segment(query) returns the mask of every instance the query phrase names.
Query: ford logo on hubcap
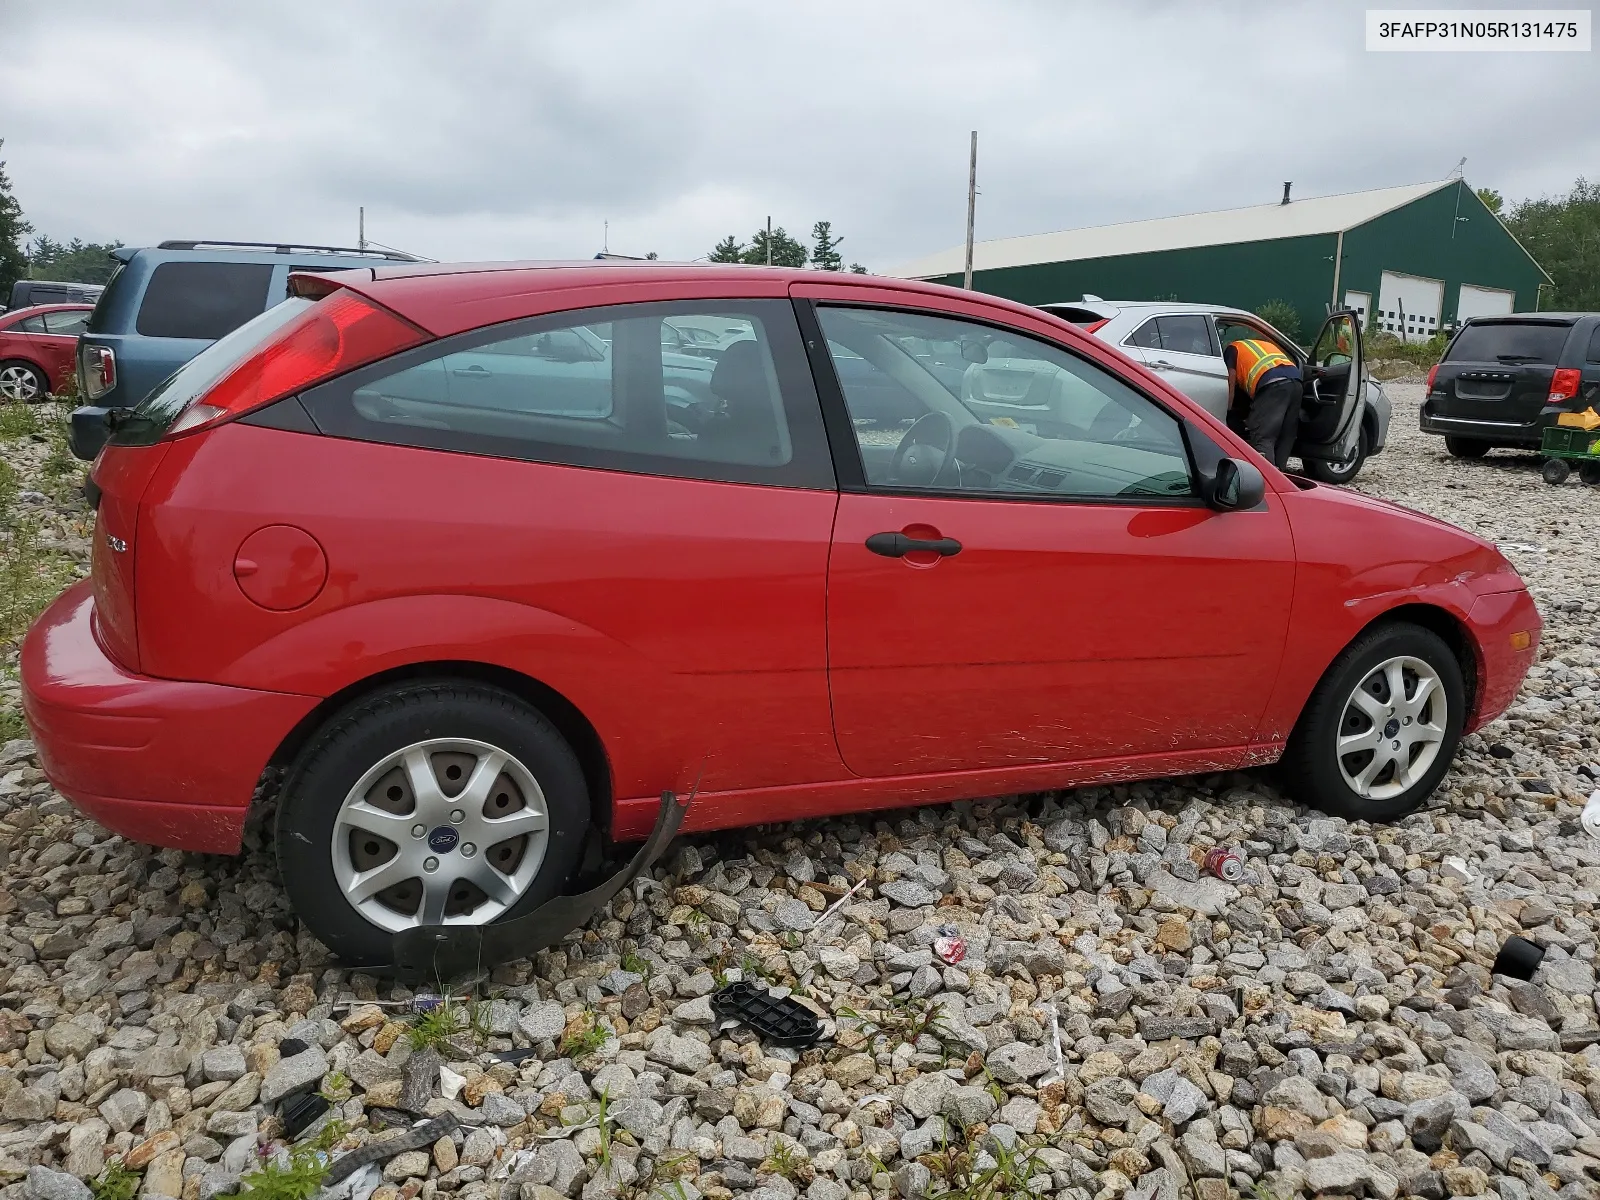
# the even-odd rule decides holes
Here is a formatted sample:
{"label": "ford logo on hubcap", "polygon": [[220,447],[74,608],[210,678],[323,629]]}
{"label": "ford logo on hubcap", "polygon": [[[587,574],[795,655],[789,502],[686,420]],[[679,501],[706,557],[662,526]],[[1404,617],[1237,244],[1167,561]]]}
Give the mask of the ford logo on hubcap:
{"label": "ford logo on hubcap", "polygon": [[455,848],[459,840],[459,835],[454,827],[447,825],[442,825],[433,829],[428,836],[428,844],[433,851],[439,854],[448,853]]}

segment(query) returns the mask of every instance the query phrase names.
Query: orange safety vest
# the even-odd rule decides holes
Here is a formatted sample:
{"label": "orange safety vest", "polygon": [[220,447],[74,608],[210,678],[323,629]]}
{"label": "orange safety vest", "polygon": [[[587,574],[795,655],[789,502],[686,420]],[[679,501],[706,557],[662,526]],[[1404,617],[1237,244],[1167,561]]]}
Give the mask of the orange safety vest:
{"label": "orange safety vest", "polygon": [[1235,377],[1247,396],[1253,398],[1259,381],[1266,372],[1277,367],[1294,366],[1294,361],[1269,342],[1253,339],[1242,339],[1231,344],[1236,353],[1235,368]]}

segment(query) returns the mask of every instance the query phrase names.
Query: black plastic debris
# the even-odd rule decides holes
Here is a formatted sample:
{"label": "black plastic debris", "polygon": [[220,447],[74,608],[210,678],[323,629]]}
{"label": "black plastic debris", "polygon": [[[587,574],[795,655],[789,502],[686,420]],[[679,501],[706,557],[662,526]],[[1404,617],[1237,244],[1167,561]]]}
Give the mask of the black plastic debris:
{"label": "black plastic debris", "polygon": [[1492,967],[1493,974],[1508,976],[1526,981],[1530,980],[1544,957],[1545,949],[1537,944],[1517,936],[1511,936],[1504,942],[1497,955]]}
{"label": "black plastic debris", "polygon": [[318,1093],[302,1092],[285,1099],[280,1110],[285,1136],[290,1141],[295,1140],[330,1108],[329,1102]]}
{"label": "black plastic debris", "polygon": [[711,996],[712,1009],[719,1021],[736,1020],[746,1025],[766,1041],[778,1046],[797,1048],[809,1047],[821,1037],[822,1026],[816,1014],[792,997],[777,997],[748,982],[741,981],[726,986]]}

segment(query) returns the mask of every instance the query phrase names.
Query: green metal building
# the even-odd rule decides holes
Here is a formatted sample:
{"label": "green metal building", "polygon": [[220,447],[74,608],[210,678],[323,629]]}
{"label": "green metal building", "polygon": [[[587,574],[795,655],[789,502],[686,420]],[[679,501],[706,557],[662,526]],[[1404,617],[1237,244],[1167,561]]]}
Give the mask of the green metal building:
{"label": "green metal building", "polygon": [[[1419,341],[1468,317],[1538,309],[1540,287],[1550,277],[1462,179],[1450,180],[1309,199],[1291,199],[1289,184],[1280,203],[982,242],[974,246],[973,289],[1032,304],[1076,300],[1088,293],[1111,300],[1169,300],[1221,304],[1254,310],[1273,298],[1292,303],[1308,336],[1334,304],[1360,311],[1365,324]],[[965,250],[959,246],[894,270],[893,275],[962,286]]]}

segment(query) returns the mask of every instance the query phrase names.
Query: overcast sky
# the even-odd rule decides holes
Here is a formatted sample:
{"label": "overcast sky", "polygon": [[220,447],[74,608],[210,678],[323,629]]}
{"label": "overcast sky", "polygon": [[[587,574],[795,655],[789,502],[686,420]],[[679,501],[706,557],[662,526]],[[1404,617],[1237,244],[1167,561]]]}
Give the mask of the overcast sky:
{"label": "overcast sky", "polygon": [[778,0],[603,2],[347,0],[161,3],[132,0],[0,0],[0,151],[28,220],[49,237],[139,243],[190,236],[353,244],[362,204],[371,238],[437,259],[587,257],[601,248],[605,224],[613,252],[693,259],[730,231],[744,238],[767,218],[803,236],[817,219],[831,219],[847,256],[877,270],[962,241],[969,129],[980,130],[979,239],[1275,201],[1286,179],[1302,197],[1444,178],[1465,155],[1468,181],[1517,197],[1565,191],[1579,174],[1600,174],[1600,70],[1591,54],[1367,54],[1361,3],[1271,2]]}

